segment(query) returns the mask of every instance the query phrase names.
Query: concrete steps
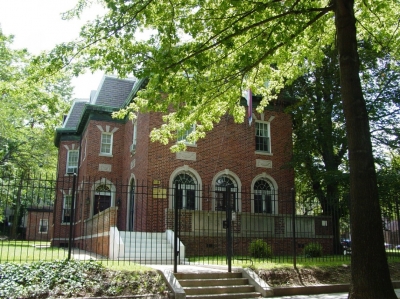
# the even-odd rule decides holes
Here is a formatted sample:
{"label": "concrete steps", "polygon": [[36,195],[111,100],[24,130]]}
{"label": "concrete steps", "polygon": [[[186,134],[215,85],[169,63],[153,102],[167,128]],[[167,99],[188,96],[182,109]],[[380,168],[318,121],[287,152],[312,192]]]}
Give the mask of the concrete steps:
{"label": "concrete steps", "polygon": [[124,246],[123,252],[117,259],[132,261],[143,264],[174,264],[174,252],[173,245],[168,240],[166,233],[137,232],[119,231],[120,237]]}
{"label": "concrete steps", "polygon": [[219,273],[211,272],[209,273],[174,273],[175,277],[185,292],[187,299],[233,298],[231,299],[240,298],[256,298],[261,297],[260,293],[255,291],[255,287],[249,284],[248,278],[242,278],[242,273],[237,272],[233,273],[223,272]]}

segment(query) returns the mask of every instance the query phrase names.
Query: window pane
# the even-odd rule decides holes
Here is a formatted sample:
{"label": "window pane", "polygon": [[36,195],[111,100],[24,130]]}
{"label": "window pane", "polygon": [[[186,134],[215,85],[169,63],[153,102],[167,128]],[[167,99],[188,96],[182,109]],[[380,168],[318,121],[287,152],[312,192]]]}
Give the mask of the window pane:
{"label": "window pane", "polygon": [[112,142],[112,135],[108,133],[102,133],[101,142],[101,153],[111,154]]}
{"label": "window pane", "polygon": [[188,144],[195,144],[195,142],[190,142],[186,140],[187,136],[193,132],[195,131],[195,125],[193,125],[187,130],[182,131],[180,129],[177,133],[177,142],[182,141]]}
{"label": "window pane", "polygon": [[257,151],[261,151],[270,152],[270,148],[269,143],[270,143],[269,139],[268,128],[268,123],[264,123],[256,122],[256,137],[255,135],[256,141],[256,149]]}
{"label": "window pane", "polygon": [[79,154],[78,150],[70,150],[68,151],[67,166],[67,173],[77,173],[78,162],[78,158]]}
{"label": "window pane", "polygon": [[48,219],[40,219],[39,226],[39,232],[42,233],[47,233],[48,231]]}
{"label": "window pane", "polygon": [[195,210],[196,206],[195,208],[195,200],[196,202],[195,195],[195,190],[188,190],[186,191],[187,193],[187,209],[190,210]]}

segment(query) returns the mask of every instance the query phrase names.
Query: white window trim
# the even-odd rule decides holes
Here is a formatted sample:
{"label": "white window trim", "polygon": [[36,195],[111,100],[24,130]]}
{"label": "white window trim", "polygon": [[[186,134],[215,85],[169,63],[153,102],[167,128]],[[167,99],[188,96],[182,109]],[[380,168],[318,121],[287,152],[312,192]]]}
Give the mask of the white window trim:
{"label": "white window trim", "polygon": [[215,210],[216,202],[216,182],[219,177],[224,176],[230,177],[232,180],[234,184],[237,189],[237,212],[241,212],[242,210],[241,186],[242,186],[241,182],[238,176],[233,172],[228,169],[225,169],[225,170],[218,172],[214,177],[212,181],[212,211],[217,211]]}
{"label": "white window trim", "polygon": [[71,222],[65,222],[64,219],[64,215],[65,217],[64,213],[66,209],[69,209],[70,211],[70,220],[71,218],[71,201],[69,206],[70,207],[66,206],[66,201],[67,197],[70,197],[71,198],[70,200],[72,201],[72,194],[64,194],[63,198],[62,215],[61,223],[64,224],[68,224]]}
{"label": "white window trim", "polygon": [[115,207],[116,205],[116,197],[115,199],[116,193],[116,188],[114,184],[109,180],[105,178],[102,178],[94,183],[92,186],[91,191],[90,202],[90,206],[89,217],[93,217],[94,209],[94,201],[95,195],[101,195],[101,192],[96,192],[97,187],[101,185],[106,185],[110,188],[110,192],[107,192],[103,194],[106,195],[111,195],[111,202],[110,207]]}
{"label": "white window trim", "polygon": [[[113,133],[107,132],[102,132],[101,134],[100,147],[100,151],[99,156],[106,156],[111,157],[113,156],[112,151],[113,153]],[[111,136],[110,145],[110,151],[109,153],[103,152],[102,153],[103,137],[104,135],[108,135]]]}
{"label": "white window trim", "polygon": [[[201,191],[202,182],[201,178],[197,171],[187,165],[185,165],[177,168],[171,173],[170,177],[169,184],[170,191],[174,188],[175,188],[173,183],[177,175],[181,174],[182,173],[188,173],[196,179],[199,190],[196,190],[196,201],[195,205],[197,210],[202,210],[202,189]],[[169,192],[169,209],[173,209],[173,205],[174,197],[173,192]]]}
{"label": "white window trim", "polygon": [[[257,131],[256,126],[257,128],[257,123],[263,123],[268,125],[268,130],[267,128],[269,141],[268,147],[269,145],[269,151],[267,152],[268,151],[255,150],[255,153],[261,155],[269,155],[269,156],[273,155],[272,152],[271,132],[270,127],[271,129],[271,122],[269,121],[256,120],[255,123],[256,123],[255,126],[254,138],[257,136],[255,135]],[[256,143],[255,146],[257,147]]]}
{"label": "white window trim", "polygon": [[[68,150],[67,154],[66,167],[66,174],[72,173],[76,173],[78,172],[79,152],[77,149],[70,149],[72,150]],[[76,153],[77,155],[76,166],[71,166],[69,165],[70,161],[69,159],[72,152]],[[68,168],[76,168],[76,171],[69,171],[70,169]]]}
{"label": "white window trim", "polygon": [[132,122],[133,126],[133,134],[132,143],[130,147],[130,151],[132,155],[136,153],[137,137],[137,120],[133,120]]}
{"label": "white window trim", "polygon": [[278,214],[278,205],[279,201],[278,199],[279,195],[278,190],[278,186],[275,180],[269,175],[265,173],[264,173],[257,175],[253,180],[251,184],[251,213],[255,213],[254,200],[255,200],[254,195],[255,193],[254,186],[257,181],[261,179],[267,180],[270,184],[273,189],[274,194],[274,201],[272,204],[272,210],[271,214]]}
{"label": "white window trim", "polygon": [[[183,142],[186,146],[193,147],[197,147],[197,146],[196,142],[188,142],[185,137],[196,130],[196,124],[193,124],[190,129],[186,130],[184,135],[181,136],[185,138],[182,138],[180,141],[178,137],[177,139],[177,143]],[[178,130],[177,135],[179,135],[179,132],[182,130]],[[189,134],[188,132],[191,130],[191,131]]]}

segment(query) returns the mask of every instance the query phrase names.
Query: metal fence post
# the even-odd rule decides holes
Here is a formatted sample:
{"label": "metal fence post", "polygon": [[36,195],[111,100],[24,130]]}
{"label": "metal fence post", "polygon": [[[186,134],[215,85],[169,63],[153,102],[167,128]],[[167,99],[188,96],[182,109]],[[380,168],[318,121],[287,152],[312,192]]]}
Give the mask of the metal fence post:
{"label": "metal fence post", "polygon": [[178,244],[178,227],[179,223],[178,218],[178,195],[177,197],[178,191],[178,183],[175,184],[174,204],[174,230],[175,228],[174,235],[174,273],[177,273],[177,260],[179,255]]}
{"label": "metal fence post", "polygon": [[71,258],[72,245],[73,237],[73,226],[74,218],[75,200],[75,194],[76,176],[77,176],[76,173],[72,173],[73,177],[72,196],[71,201],[70,222],[69,238],[68,247],[68,260],[72,259]]}
{"label": "metal fence post", "polygon": [[293,265],[296,270],[297,265],[296,264],[296,226],[295,222],[296,214],[295,193],[295,192],[294,188],[291,189],[292,197],[292,224],[293,242]]}
{"label": "metal fence post", "polygon": [[232,215],[231,198],[230,187],[227,187],[226,192],[227,199],[226,210],[227,231],[227,238],[226,243],[227,241],[227,254],[228,272],[232,272]]}

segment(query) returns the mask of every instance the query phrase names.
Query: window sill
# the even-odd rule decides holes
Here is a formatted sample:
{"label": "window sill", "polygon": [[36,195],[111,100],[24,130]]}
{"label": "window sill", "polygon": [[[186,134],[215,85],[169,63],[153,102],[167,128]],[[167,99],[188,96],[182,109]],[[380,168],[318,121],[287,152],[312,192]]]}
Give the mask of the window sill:
{"label": "window sill", "polygon": [[274,155],[270,152],[256,151],[255,152],[256,155],[261,155],[272,156]]}
{"label": "window sill", "polygon": [[103,153],[99,153],[99,156],[108,157],[113,157],[113,155],[111,154]]}

